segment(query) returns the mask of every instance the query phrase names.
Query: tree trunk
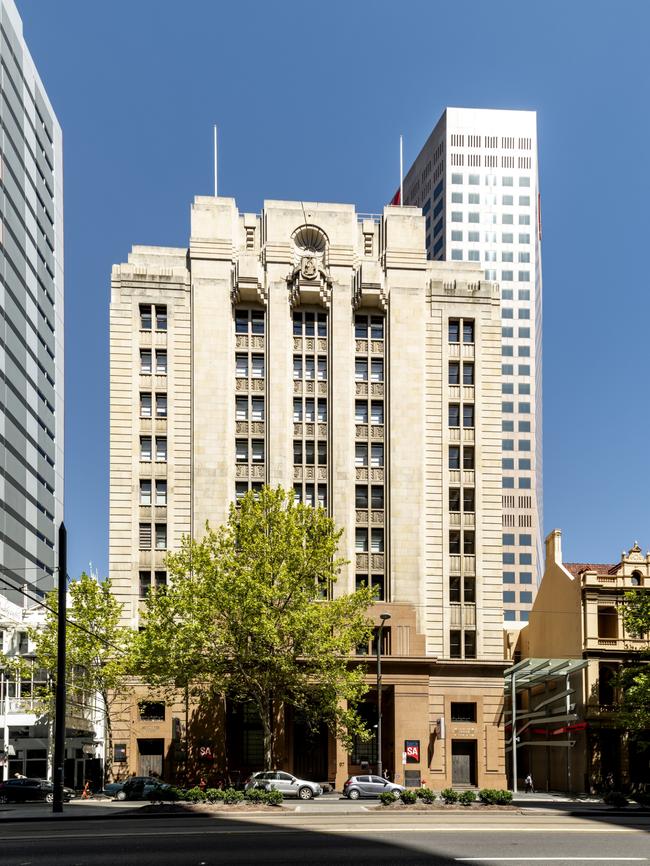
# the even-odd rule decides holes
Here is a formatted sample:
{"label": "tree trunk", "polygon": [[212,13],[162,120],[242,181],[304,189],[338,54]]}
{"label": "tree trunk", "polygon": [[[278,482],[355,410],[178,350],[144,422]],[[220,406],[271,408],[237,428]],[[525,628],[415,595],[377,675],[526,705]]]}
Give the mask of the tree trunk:
{"label": "tree trunk", "polygon": [[269,770],[273,769],[273,733],[271,716],[272,710],[272,702],[270,698],[266,698],[260,705],[260,715],[263,731],[264,761],[264,769]]}

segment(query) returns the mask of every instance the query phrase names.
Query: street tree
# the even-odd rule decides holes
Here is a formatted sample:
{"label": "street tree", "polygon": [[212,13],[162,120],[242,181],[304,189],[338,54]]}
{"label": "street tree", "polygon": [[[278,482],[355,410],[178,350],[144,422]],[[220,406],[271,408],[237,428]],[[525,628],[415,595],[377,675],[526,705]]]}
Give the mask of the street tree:
{"label": "street tree", "polygon": [[[69,582],[66,636],[66,676],[68,705],[73,709],[92,701],[99,695],[100,703],[99,710],[104,721],[106,742],[104,772],[106,778],[110,778],[113,749],[111,706],[125,689],[130,671],[131,630],[120,625],[123,606],[112,593],[110,579],[100,581],[83,572],[80,578]],[[55,681],[57,660],[58,596],[56,590],[48,594],[46,619],[43,627],[31,630],[38,664],[50,673],[50,683]],[[53,712],[53,692],[49,690],[42,698],[49,713]]]}
{"label": "street tree", "polygon": [[[619,722],[629,731],[639,733],[650,729],[650,648],[646,648],[635,663],[624,665],[617,679],[617,684],[621,692],[621,698],[619,706]],[[650,634],[650,590],[635,590],[625,594],[625,600],[623,608],[623,620],[627,633],[636,638],[648,638]]]}
{"label": "street tree", "polygon": [[150,683],[172,693],[181,685],[197,696],[225,696],[255,706],[262,724],[266,768],[274,766],[275,719],[281,708],[290,704],[314,724],[321,721],[346,742],[354,735],[369,736],[356,708],[366,689],[363,667],[349,662],[357,646],[368,642],[373,627],[367,611],[374,597],[372,590],[364,586],[352,594],[336,594],[334,587],[344,561],[337,554],[341,533],[323,509],[294,502],[293,492],[265,487],[259,492],[250,492],[230,508],[227,524],[215,530],[206,525],[206,535],[199,541],[185,538],[179,552],[166,557],[170,581],[167,591],[147,598],[145,628],[136,638],[136,656],[141,674]]}

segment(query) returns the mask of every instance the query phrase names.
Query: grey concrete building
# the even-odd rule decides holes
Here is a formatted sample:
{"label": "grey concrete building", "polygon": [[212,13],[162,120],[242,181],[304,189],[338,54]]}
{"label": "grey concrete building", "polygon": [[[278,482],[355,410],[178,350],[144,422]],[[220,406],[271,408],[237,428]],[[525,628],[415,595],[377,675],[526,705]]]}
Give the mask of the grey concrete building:
{"label": "grey concrete building", "polygon": [[502,344],[502,489],[503,600],[506,623],[526,623],[543,570],[542,370],[542,307],[541,214],[538,167],[536,112],[447,107],[404,178],[404,204],[421,207],[426,221],[426,246],[429,259],[474,262],[482,267],[485,279],[499,281],[501,290]]}
{"label": "grey concrete building", "polygon": [[22,23],[13,0],[0,0],[0,125],[0,347],[0,593],[19,606],[33,604],[20,590],[45,592],[55,586],[56,528],[63,517],[63,354],[63,206],[61,130],[22,34]]}

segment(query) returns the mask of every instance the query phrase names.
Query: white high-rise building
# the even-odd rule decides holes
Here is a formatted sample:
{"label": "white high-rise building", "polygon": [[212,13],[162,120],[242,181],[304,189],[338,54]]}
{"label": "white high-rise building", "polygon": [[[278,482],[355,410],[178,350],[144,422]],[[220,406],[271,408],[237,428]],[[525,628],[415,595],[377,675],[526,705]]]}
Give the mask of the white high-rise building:
{"label": "white high-rise building", "polygon": [[527,621],[543,564],[542,545],[542,313],[541,220],[535,111],[447,108],[403,180],[404,204],[420,206],[426,219],[426,248],[430,259],[482,263],[485,279],[501,283],[502,345],[503,595],[505,621]]}

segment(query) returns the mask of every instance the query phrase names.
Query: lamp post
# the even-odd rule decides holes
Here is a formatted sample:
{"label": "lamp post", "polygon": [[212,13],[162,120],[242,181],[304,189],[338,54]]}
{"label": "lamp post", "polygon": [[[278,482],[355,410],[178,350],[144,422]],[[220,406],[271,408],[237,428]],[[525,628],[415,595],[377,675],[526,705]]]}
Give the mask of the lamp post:
{"label": "lamp post", "polygon": [[382,694],[381,671],[381,659],[383,631],[385,623],[390,617],[389,613],[384,612],[380,616],[381,621],[379,626],[377,638],[377,700],[378,704],[377,717],[377,774],[383,777],[382,752]]}

